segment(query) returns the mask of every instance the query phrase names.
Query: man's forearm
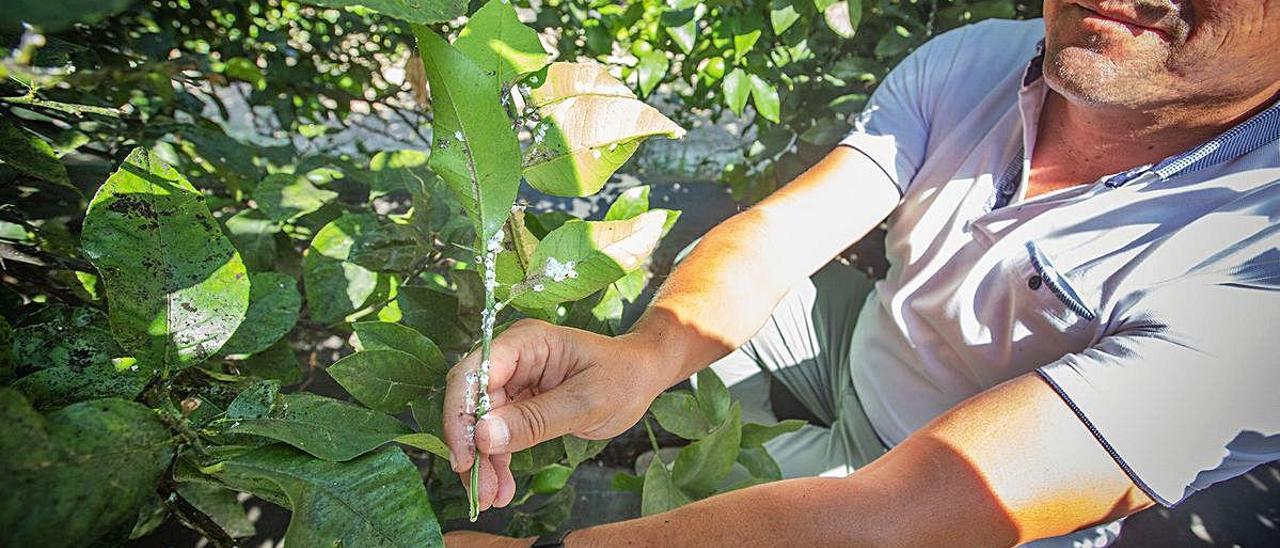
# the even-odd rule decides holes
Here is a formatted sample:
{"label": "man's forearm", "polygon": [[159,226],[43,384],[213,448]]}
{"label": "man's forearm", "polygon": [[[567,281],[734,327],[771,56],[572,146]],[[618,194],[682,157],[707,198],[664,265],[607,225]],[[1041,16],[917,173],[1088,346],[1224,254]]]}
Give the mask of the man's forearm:
{"label": "man's forearm", "polygon": [[710,230],[667,280],[650,307],[628,334],[660,346],[670,383],[678,382],[743,344],[758,330],[787,291],[881,222],[898,203],[898,191],[882,170],[861,153],[841,146],[812,168],[756,206],[733,217]]}

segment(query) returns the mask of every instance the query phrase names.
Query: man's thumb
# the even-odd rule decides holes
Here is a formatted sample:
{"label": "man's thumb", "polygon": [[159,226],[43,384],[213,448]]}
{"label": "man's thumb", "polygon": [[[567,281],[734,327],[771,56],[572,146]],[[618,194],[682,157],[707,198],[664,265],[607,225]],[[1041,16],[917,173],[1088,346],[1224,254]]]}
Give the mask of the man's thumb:
{"label": "man's thumb", "polygon": [[563,393],[567,387],[560,387],[531,398],[509,403],[491,410],[477,424],[475,435],[476,447],[485,454],[512,453],[576,430],[577,423],[587,419],[587,410],[580,399]]}

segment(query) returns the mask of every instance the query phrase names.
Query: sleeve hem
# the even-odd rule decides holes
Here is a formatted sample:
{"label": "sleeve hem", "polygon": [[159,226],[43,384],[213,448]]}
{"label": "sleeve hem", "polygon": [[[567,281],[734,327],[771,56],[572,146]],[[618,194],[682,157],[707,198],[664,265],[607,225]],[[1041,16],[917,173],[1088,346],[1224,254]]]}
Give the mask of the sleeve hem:
{"label": "sleeve hem", "polygon": [[1079,407],[1064,390],[1043,367],[1036,369],[1036,373],[1051,387],[1084,425],[1135,485],[1152,499],[1161,505],[1168,508],[1173,507],[1176,503],[1167,500],[1150,487],[1129,465],[1106,439]]}
{"label": "sleeve hem", "polygon": [[901,198],[905,195],[905,191],[903,187],[890,172],[871,155],[854,144],[847,142],[847,137],[846,140],[842,140],[837,146],[848,148],[857,152],[873,163],[886,177],[890,183],[898,192],[899,198]]}

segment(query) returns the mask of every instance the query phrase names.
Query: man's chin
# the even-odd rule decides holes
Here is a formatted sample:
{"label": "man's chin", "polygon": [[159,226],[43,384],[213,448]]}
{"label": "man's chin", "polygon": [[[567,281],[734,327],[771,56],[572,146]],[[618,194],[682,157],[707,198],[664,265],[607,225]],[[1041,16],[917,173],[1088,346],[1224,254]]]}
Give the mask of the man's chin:
{"label": "man's chin", "polygon": [[1101,106],[1128,107],[1137,106],[1149,97],[1143,91],[1153,83],[1149,70],[1142,70],[1131,54],[1112,51],[1099,51],[1090,47],[1068,46],[1046,57],[1044,74],[1050,87],[1073,102]]}

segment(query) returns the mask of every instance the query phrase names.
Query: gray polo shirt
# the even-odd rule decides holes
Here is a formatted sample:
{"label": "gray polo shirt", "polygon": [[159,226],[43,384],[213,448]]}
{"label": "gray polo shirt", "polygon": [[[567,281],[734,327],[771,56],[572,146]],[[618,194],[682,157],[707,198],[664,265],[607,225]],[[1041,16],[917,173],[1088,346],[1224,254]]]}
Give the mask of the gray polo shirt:
{"label": "gray polo shirt", "polygon": [[1026,174],[1046,87],[1040,74],[1041,21],[985,21],[938,36],[907,58],[881,84],[844,143],[871,157],[902,190],[902,202],[890,219],[887,248],[891,268],[863,307],[853,342],[859,365],[851,368],[855,386],[877,431],[892,445],[962,400],[1019,375],[1037,371],[1060,395],[1141,489],[1168,506],[1203,488],[1280,457],[1280,161],[1280,103],[1213,139],[1174,157],[1082,185],[1025,199]]}

